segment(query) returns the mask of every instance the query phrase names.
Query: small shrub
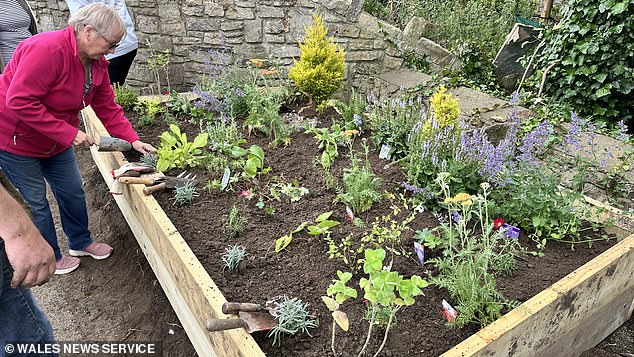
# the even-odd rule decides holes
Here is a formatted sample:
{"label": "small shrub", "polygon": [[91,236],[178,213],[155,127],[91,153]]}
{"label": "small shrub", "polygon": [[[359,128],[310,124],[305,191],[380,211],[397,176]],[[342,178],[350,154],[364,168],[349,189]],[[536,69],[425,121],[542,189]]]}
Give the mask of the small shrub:
{"label": "small shrub", "polygon": [[304,42],[299,44],[301,51],[300,60],[294,62],[293,67],[289,71],[289,77],[303,93],[320,104],[330,97],[339,87],[343,80],[345,66],[344,51],[342,47],[334,43],[332,39],[327,37],[327,31],[321,16],[313,14],[314,25],[307,27]]}
{"label": "small shrub", "polygon": [[381,199],[381,194],[377,191],[381,183],[381,179],[372,172],[369,164],[368,155],[368,148],[364,142],[365,158],[365,163],[363,167],[359,166],[359,159],[351,152],[351,158],[352,166],[348,169],[344,169],[343,183],[346,191],[338,193],[336,200],[341,202],[350,207],[355,214],[361,213],[370,209],[373,204]]}
{"label": "small shrub", "polygon": [[275,318],[277,322],[276,326],[269,332],[268,337],[273,336],[274,339],[273,344],[279,344],[283,335],[294,335],[300,332],[304,332],[310,335],[308,329],[317,327],[317,320],[308,313],[308,303],[303,303],[301,299],[297,298],[290,299],[286,296],[284,296],[283,301],[275,305],[270,311],[270,312]]}
{"label": "small shrub", "polygon": [[175,204],[183,205],[191,203],[193,200],[193,198],[199,196],[195,186],[192,183],[188,182],[181,186],[177,186],[174,191],[174,194],[172,200],[175,202],[172,204],[177,205]]}
{"label": "small shrub", "polygon": [[248,221],[247,217],[244,214],[236,205],[233,205],[227,217],[226,228],[227,226],[227,232],[230,238],[236,237],[244,232],[246,228]]}
{"label": "small shrub", "polygon": [[248,255],[245,247],[236,244],[224,249],[225,251],[221,258],[225,268],[231,271],[238,267],[238,266],[244,259]]}
{"label": "small shrub", "polygon": [[154,125],[157,117],[160,113],[165,113],[165,108],[161,104],[160,98],[155,98],[157,99],[141,100],[136,102],[133,109],[140,115],[138,121],[138,125],[141,127],[146,126],[150,126]]}
{"label": "small shrub", "polygon": [[124,110],[133,110],[138,99],[138,94],[132,89],[126,85],[121,86],[116,82],[113,87],[114,92],[115,96],[115,102],[121,106]]}

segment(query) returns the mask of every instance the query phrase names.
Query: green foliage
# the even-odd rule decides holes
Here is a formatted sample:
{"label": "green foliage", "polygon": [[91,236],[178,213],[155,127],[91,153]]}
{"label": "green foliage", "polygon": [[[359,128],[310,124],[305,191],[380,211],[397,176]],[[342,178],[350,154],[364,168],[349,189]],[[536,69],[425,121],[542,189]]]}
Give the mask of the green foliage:
{"label": "green foliage", "polygon": [[231,239],[243,233],[246,229],[247,224],[248,220],[245,214],[234,204],[230,210],[226,220],[227,233]]}
{"label": "green foliage", "polygon": [[545,68],[553,63],[557,63],[548,74],[546,90],[556,98],[562,99],[574,106],[577,112],[583,115],[609,119],[613,121],[624,120],[632,126],[634,111],[631,104],[632,90],[634,86],[634,68],[632,60],[634,51],[634,3],[630,0],[570,0],[563,6],[564,19],[545,35],[546,46],[538,64],[538,68]]}
{"label": "green foliage", "polygon": [[290,183],[276,183],[271,186],[270,192],[273,197],[279,201],[280,199],[280,194],[282,194],[289,198],[290,202],[296,202],[300,200],[303,196],[308,194],[309,190],[301,185],[297,179],[293,179]]}
{"label": "green foliage", "polygon": [[154,75],[158,91],[157,94],[163,94],[161,87],[161,74],[160,76],[161,69],[165,76],[165,80],[167,84],[167,93],[171,93],[171,87],[169,75],[169,65],[171,61],[171,49],[167,49],[163,51],[155,51],[151,43],[148,40],[147,44],[150,51],[150,55],[147,61],[148,68],[151,70]]}
{"label": "green foliage", "polygon": [[236,244],[229,247],[225,249],[225,253],[221,257],[224,267],[230,270],[234,270],[244,259],[247,255],[246,248],[240,245]]}
{"label": "green foliage", "polygon": [[161,134],[161,145],[157,151],[158,159],[157,170],[164,172],[172,168],[182,168],[198,166],[202,158],[201,154],[203,149],[207,144],[208,134],[204,133],[199,134],[192,142],[188,142],[186,134],[181,132],[178,126],[171,124],[170,130]]}
{"label": "green foliage", "polygon": [[247,159],[244,165],[243,177],[247,179],[253,180],[256,176],[269,170],[264,169],[264,152],[258,145],[252,145],[248,150]]}
{"label": "green foliage", "polygon": [[115,102],[120,105],[123,109],[128,110],[132,110],[135,106],[138,99],[138,94],[132,89],[126,85],[121,86],[116,82],[113,87],[115,99]]}
{"label": "green foliage", "polygon": [[155,168],[156,168],[157,164],[158,158],[156,154],[147,153],[142,155],[139,161],[142,163],[149,165]]}
{"label": "green foliage", "polygon": [[365,120],[365,111],[367,103],[364,97],[357,92],[353,90],[347,103],[334,99],[328,100],[327,105],[332,106],[341,117],[341,126],[347,130],[357,129],[361,128]]}
{"label": "green foliage", "polygon": [[328,172],[335,160],[339,156],[338,146],[351,143],[350,136],[342,128],[339,124],[335,123],[327,128],[310,128],[306,130],[306,134],[313,134],[319,145],[319,148],[324,150],[319,160],[319,161],[323,169]]}
{"label": "green foliage", "polygon": [[262,132],[266,135],[272,138],[272,145],[284,144],[288,144],[290,141],[288,128],[279,114],[279,110],[286,93],[274,90],[267,86],[253,91],[248,102],[248,110],[249,114],[243,125],[245,128],[250,126],[253,130]]}
{"label": "green foliage", "polygon": [[[369,232],[360,240],[362,241],[361,248],[366,244],[380,248],[383,247],[395,255],[409,255],[411,248],[402,246],[401,241],[402,234],[410,230],[409,226],[416,216],[416,210],[409,211],[407,201],[401,196],[403,208],[393,203],[391,206],[392,212],[380,217],[376,217]],[[399,215],[404,212],[409,212],[408,216],[401,220],[397,219]]]}
{"label": "green foliage", "polygon": [[161,103],[160,97],[155,99],[141,100],[136,101],[133,110],[139,114],[138,123],[139,127],[155,125],[154,124],[158,115],[165,112],[165,107]]}
{"label": "green foliage", "polygon": [[295,60],[293,67],[289,71],[289,77],[297,86],[300,90],[314,100],[319,104],[328,99],[339,87],[343,79],[345,66],[344,51],[342,47],[334,43],[332,39],[327,37],[327,31],[325,27],[323,19],[315,13],[313,17],[315,24],[306,28],[306,36],[303,43],[299,44],[301,53],[299,62]]}
{"label": "green foliage", "polygon": [[273,336],[274,339],[273,344],[279,344],[283,335],[294,335],[300,332],[309,333],[308,329],[317,327],[317,322],[315,318],[308,313],[308,303],[303,303],[301,299],[297,298],[290,299],[285,295],[283,301],[277,304],[269,311],[275,318],[277,323],[273,329],[269,332],[268,337]]}
{"label": "green foliage", "polygon": [[426,248],[430,249],[434,249],[437,247],[444,247],[443,242],[441,238],[434,234],[433,234],[432,230],[425,228],[425,229],[416,231],[414,238],[417,242],[421,243]]}
{"label": "green foliage", "polygon": [[378,190],[382,180],[374,174],[371,170],[368,158],[368,147],[364,141],[363,145],[365,153],[365,163],[363,167],[359,166],[359,160],[351,150],[351,168],[344,170],[343,180],[345,191],[339,193],[335,200],[343,203],[351,208],[355,214],[361,213],[370,209],[373,204],[381,199],[381,195]]}
{"label": "green foliage", "polygon": [[306,221],[301,224],[295,229],[288,234],[277,239],[275,243],[275,250],[278,252],[284,249],[292,242],[293,234],[299,233],[306,229],[309,235],[324,235],[325,237],[329,237],[331,233],[330,229],[340,224],[340,222],[329,219],[332,214],[332,210],[318,216],[315,220],[315,224],[311,224],[311,222]]}
{"label": "green foliage", "polygon": [[502,229],[495,230],[489,214],[489,203],[488,198],[490,185],[486,182],[481,185],[483,193],[475,196],[463,193],[452,196],[449,187],[450,174],[440,173],[436,180],[443,193],[444,203],[451,217],[434,229],[443,241],[444,250],[442,256],[428,261],[438,267],[438,275],[432,278],[432,282],[441,287],[446,288],[455,304],[458,315],[452,326],[462,327],[470,323],[476,323],[485,326],[500,317],[503,307],[515,305],[505,299],[496,287],[495,275],[501,273],[510,273],[515,267],[514,253],[519,247],[518,240],[504,237]]}
{"label": "green foliage", "polygon": [[350,268],[351,271],[356,272],[360,269],[361,263],[361,259],[357,260],[357,255],[363,252],[363,244],[359,247],[353,246],[353,233],[349,234],[338,242],[329,235],[323,237],[328,244],[328,249],[329,259],[339,259]]}
{"label": "green foliage", "polygon": [[350,298],[357,298],[357,291],[353,288],[346,286],[346,284],[352,277],[352,273],[346,272],[337,271],[338,279],[333,279],[333,283],[327,288],[327,295],[333,297],[334,297],[335,301],[340,304]]}
{"label": "green foliage", "polygon": [[368,126],[372,133],[372,138],[375,145],[380,148],[383,143],[389,145],[390,149],[390,159],[397,160],[407,155],[408,137],[416,122],[421,121],[421,113],[424,113],[425,108],[422,102],[422,96],[415,99],[401,94],[399,98],[391,100],[373,101],[369,116]]}
{"label": "green foliage", "polygon": [[183,185],[175,187],[174,193],[172,199],[175,202],[172,204],[177,205],[175,204],[183,205],[188,204],[192,202],[193,198],[199,196],[195,186],[191,182],[187,182]]}
{"label": "green foliage", "polygon": [[232,119],[226,122],[218,120],[207,123],[205,130],[209,135],[210,150],[220,152],[230,156],[230,157],[237,158],[246,155],[246,150],[239,147],[242,144],[247,143],[241,132],[236,124],[235,120]]}
{"label": "green foliage", "polygon": [[392,310],[385,328],[384,342],[379,348],[375,355],[378,355],[384,345],[391,327],[394,317],[401,307],[413,305],[415,301],[414,298],[422,294],[422,289],[429,284],[418,275],[413,275],[408,280],[397,272],[384,267],[383,261],[386,255],[385,249],[367,249],[364,254],[365,258],[363,270],[367,276],[360,279],[359,285],[364,291],[364,298],[370,303],[371,317],[366,344],[362,347],[361,356],[367,346],[367,342],[372,332],[372,328],[375,323],[376,311],[383,308]]}

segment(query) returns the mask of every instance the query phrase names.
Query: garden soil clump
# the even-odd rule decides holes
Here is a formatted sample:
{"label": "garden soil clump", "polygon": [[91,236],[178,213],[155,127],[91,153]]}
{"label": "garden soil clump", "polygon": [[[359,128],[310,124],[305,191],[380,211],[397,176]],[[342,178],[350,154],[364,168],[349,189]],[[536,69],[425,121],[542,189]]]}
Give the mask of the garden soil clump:
{"label": "garden soil clump", "polygon": [[[331,356],[330,344],[332,323],[332,316],[321,300],[338,271],[350,271],[349,266],[338,259],[329,259],[327,243],[319,236],[296,234],[288,247],[279,253],[275,253],[275,240],[287,234],[306,221],[312,221],[323,212],[333,211],[331,218],[342,223],[332,229],[332,237],[337,242],[351,233],[357,242],[376,220],[393,213],[393,207],[401,207],[401,212],[391,217],[399,223],[409,214],[403,207],[401,183],[406,179],[398,165],[386,165],[388,161],[378,159],[376,148],[371,148],[369,159],[374,173],[384,180],[380,190],[396,194],[390,199],[385,198],[369,211],[358,215],[367,227],[363,230],[348,221],[343,203],[333,203],[337,192],[325,188],[322,169],[316,159],[321,153],[313,136],[295,131],[288,146],[270,147],[268,137],[252,136],[244,147],[256,144],[264,149],[266,165],[272,170],[253,182],[238,181],[226,192],[204,189],[206,179],[218,179],[199,169],[189,169],[201,182],[198,187],[199,196],[189,205],[174,205],[172,191],[155,192],[155,197],[228,301],[262,303],[285,295],[290,298],[297,297],[309,304],[308,310],[319,320],[319,326],[309,330],[311,336],[304,333],[282,337],[280,346],[275,346],[265,332],[253,333],[255,338],[267,356]],[[477,331],[479,326],[450,329],[441,311],[441,300],[450,298],[446,291],[430,286],[423,289],[424,296],[417,297],[414,305],[402,308],[396,316],[397,321],[391,330],[382,356],[405,356],[409,355],[436,356],[446,351]],[[595,242],[592,246],[580,245],[571,250],[570,245],[548,242],[544,258],[522,253],[517,262],[517,269],[513,277],[500,277],[497,285],[506,298],[523,302],[615,244],[615,240]],[[360,297],[344,303],[340,309],[347,313],[350,321],[350,332],[337,331],[336,349],[339,356],[356,356],[365,341],[368,323],[363,317],[367,307],[358,284],[363,270],[355,273],[348,285],[357,289]],[[296,203],[286,200],[266,202],[276,208],[272,216],[256,206],[260,194],[266,195],[274,177],[286,182],[295,179],[310,192]],[[435,227],[439,221],[429,211],[419,213],[410,224],[411,229],[402,233],[400,245],[394,249],[413,253],[414,232],[419,229]],[[427,279],[431,266],[422,266],[414,256],[395,255],[392,269],[407,277],[415,274]],[[233,271],[225,270],[220,258],[227,247],[236,244],[244,246],[248,254],[247,264]],[[246,215],[248,222],[244,234],[229,239],[226,222],[229,211],[234,205]],[[158,123],[154,126],[141,128],[142,140],[158,146],[160,133],[167,130],[167,123]],[[343,169],[351,166],[346,148],[340,148],[340,154],[331,171],[341,184]],[[383,340],[383,331],[375,329],[366,354],[373,355]],[[191,141],[199,132],[198,126],[183,120],[178,125]],[[521,236],[522,244],[532,250],[535,246],[526,237]],[[319,126],[330,125],[330,119],[321,117]],[[354,148],[361,152],[361,140],[356,138]],[[255,197],[248,199],[242,195],[248,189]],[[131,162],[139,157],[129,156]],[[177,174],[181,171],[173,170],[170,174]],[[436,254],[429,250],[429,258]],[[360,253],[353,261],[363,257]]]}

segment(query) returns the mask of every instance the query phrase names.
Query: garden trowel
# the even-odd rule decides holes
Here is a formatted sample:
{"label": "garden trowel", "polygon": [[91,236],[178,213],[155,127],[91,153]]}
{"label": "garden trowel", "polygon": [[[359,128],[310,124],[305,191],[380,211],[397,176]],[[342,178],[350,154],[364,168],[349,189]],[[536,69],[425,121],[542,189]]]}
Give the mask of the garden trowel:
{"label": "garden trowel", "polygon": [[270,330],[276,326],[276,321],[274,317],[268,313],[254,312],[249,312],[239,311],[237,319],[212,319],[207,321],[206,327],[208,331],[213,332],[245,327],[248,333],[252,333],[256,331],[263,331]]}
{"label": "garden trowel", "polygon": [[178,177],[165,176],[155,181],[153,186],[144,187],[143,192],[145,195],[149,195],[157,191],[165,189],[173,189],[184,186],[188,184],[192,186],[196,186],[198,184],[198,180],[195,180],[196,176],[190,177],[190,174],[184,176],[184,173],[181,173]]}
{"label": "garden trowel", "polygon": [[105,136],[101,136],[99,142],[94,144],[98,147],[98,151],[103,152],[121,151],[121,152],[130,150],[133,147],[130,143],[122,139],[111,137]]}

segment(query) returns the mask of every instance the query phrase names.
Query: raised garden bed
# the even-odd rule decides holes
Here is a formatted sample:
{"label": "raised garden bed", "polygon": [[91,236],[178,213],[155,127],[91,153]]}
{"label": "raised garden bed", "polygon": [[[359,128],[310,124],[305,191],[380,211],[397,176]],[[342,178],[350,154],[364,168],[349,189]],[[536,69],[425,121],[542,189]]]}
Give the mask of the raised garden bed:
{"label": "raised garden bed", "polygon": [[[260,241],[260,237],[277,237],[286,233],[300,222],[311,219],[314,212],[305,209],[302,203],[287,205],[271,218],[257,211],[252,202],[246,206],[255,220],[249,224],[248,234],[233,242],[224,238],[224,217],[235,200],[235,194],[222,201],[216,194],[197,202],[183,210],[171,205],[168,194],[158,194],[156,198],[143,195],[141,187],[127,186],[122,195],[115,198],[138,240],[199,355],[248,356],[273,355],[320,356],[329,355],[329,338],[330,318],[319,300],[337,269],[346,270],[339,262],[327,260],[326,247],[318,238],[297,237],[285,252],[274,253],[272,240]],[[408,354],[437,355],[457,344],[447,355],[491,354],[496,355],[574,355],[594,345],[631,316],[634,263],[631,258],[634,237],[630,236],[550,287],[541,276],[547,275],[553,282],[565,274],[563,255],[578,257],[593,255],[608,246],[601,243],[588,250],[578,250],[570,254],[568,246],[546,251],[553,253],[550,272],[539,271],[536,281],[528,280],[535,266],[534,259],[528,258],[522,262],[517,276],[529,290],[520,290],[519,295],[508,297],[522,300],[541,292],[491,325],[459,344],[467,336],[475,332],[474,328],[448,330],[439,311],[441,296],[425,289],[426,296],[410,307],[403,310],[384,355],[403,355]],[[210,317],[225,318],[219,308],[225,300],[223,293],[233,300],[260,302],[284,292],[308,300],[311,312],[316,312],[322,326],[310,332],[317,338],[323,338],[316,349],[311,344],[316,340],[305,335],[298,335],[282,342],[286,350],[277,349],[261,332],[255,336],[260,345],[242,329],[219,333],[206,333],[204,326]],[[294,168],[286,173],[310,182],[311,162],[318,152],[311,137],[294,136],[295,144],[304,149],[300,154],[277,149],[281,154],[267,153],[272,166]],[[253,258],[243,272],[223,272],[218,259],[226,245],[238,242],[246,245]],[[110,171],[125,162],[123,156],[117,153],[92,153],[107,183],[112,183]],[[169,215],[211,217],[196,226],[184,225],[177,230],[164,213],[157,200],[162,203]],[[340,208],[331,207],[332,198],[315,186],[310,188],[312,199],[321,200],[325,211],[335,208],[335,218],[343,222],[346,217]],[[338,349],[342,355],[352,355],[362,341],[339,332]],[[97,137],[105,132],[90,110],[85,110],[87,131]],[[313,259],[309,253],[320,255],[320,260],[314,261],[312,274],[299,274],[295,269],[301,262]],[[350,304],[348,312],[354,325],[361,326],[362,304]],[[422,268],[414,260],[403,260],[400,267],[423,276]],[[390,207],[386,205],[373,210],[373,215],[363,217],[367,224],[375,217],[390,211]],[[431,215],[421,214],[413,227],[418,228],[431,224]],[[398,185],[398,172],[387,170],[379,176],[393,176],[392,186]],[[190,249],[190,244],[205,263],[206,271]],[[441,337],[442,345],[430,337],[435,329]],[[222,293],[211,279],[208,270],[221,287]],[[353,229],[342,224],[340,233]],[[381,343],[376,333],[373,347]],[[256,289],[256,284],[264,286],[264,291]],[[500,281],[505,296],[509,294]]]}

